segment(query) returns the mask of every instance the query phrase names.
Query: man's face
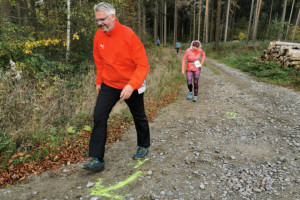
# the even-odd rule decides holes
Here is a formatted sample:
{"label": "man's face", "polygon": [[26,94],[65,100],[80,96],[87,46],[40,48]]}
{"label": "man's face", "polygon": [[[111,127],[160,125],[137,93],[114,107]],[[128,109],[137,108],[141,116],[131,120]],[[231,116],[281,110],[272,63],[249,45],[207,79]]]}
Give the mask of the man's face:
{"label": "man's face", "polygon": [[95,13],[95,19],[97,22],[97,23],[103,32],[107,32],[113,29],[113,28],[115,24],[115,16],[114,14],[108,15],[107,14],[105,11],[98,11],[96,12]]}

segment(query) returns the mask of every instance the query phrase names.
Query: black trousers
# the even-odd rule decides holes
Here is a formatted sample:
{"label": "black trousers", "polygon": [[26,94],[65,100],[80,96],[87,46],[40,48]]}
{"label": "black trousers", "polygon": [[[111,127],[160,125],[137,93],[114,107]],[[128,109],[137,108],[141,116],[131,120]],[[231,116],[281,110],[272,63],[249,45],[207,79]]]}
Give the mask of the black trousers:
{"label": "black trousers", "polygon": [[[107,122],[111,111],[120,98],[121,89],[116,89],[106,85],[103,83],[97,99],[96,104],[94,111],[94,125],[90,140],[89,147],[89,157],[92,157],[102,159],[104,158],[105,147],[107,136]],[[139,95],[137,90],[134,90],[130,98],[125,101],[128,106],[130,110],[134,120],[137,133],[137,145],[144,147],[150,147],[150,133],[148,121],[145,114],[143,93]]]}

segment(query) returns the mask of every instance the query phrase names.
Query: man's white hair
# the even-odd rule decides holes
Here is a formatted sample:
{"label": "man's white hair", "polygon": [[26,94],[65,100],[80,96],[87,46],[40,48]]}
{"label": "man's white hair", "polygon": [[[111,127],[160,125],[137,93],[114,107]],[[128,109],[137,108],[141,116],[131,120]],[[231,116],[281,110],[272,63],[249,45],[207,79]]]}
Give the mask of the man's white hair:
{"label": "man's white hair", "polygon": [[115,9],[111,4],[104,2],[100,2],[100,3],[95,5],[94,8],[94,12],[101,11],[105,11],[107,15],[109,15],[114,14],[115,16]]}

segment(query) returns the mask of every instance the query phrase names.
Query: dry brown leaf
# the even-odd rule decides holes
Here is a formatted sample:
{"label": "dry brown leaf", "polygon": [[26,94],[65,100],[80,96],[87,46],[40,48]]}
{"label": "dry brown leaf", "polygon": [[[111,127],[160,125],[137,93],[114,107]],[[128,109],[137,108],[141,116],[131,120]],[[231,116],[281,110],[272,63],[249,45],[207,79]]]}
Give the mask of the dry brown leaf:
{"label": "dry brown leaf", "polygon": [[24,153],[20,152],[16,155],[18,155],[20,157],[24,156]]}

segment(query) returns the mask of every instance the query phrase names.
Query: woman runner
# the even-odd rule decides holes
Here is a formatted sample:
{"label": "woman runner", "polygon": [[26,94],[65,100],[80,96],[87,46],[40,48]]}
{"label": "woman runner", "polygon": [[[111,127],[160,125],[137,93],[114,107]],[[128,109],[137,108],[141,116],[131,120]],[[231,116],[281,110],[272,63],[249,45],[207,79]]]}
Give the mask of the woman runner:
{"label": "woman runner", "polygon": [[[186,71],[187,86],[188,86],[189,93],[187,97],[187,99],[192,99],[193,93],[193,86],[194,88],[194,93],[193,102],[197,102],[198,90],[198,82],[201,71],[201,67],[203,63],[205,58],[205,54],[203,50],[201,49],[201,45],[199,40],[195,40],[191,43],[191,47],[186,50],[182,60],[182,73],[184,76]],[[187,59],[187,65],[185,71],[185,65]],[[200,57],[201,55],[201,61],[199,61]]]}

